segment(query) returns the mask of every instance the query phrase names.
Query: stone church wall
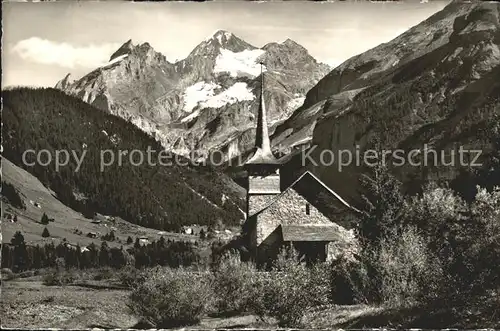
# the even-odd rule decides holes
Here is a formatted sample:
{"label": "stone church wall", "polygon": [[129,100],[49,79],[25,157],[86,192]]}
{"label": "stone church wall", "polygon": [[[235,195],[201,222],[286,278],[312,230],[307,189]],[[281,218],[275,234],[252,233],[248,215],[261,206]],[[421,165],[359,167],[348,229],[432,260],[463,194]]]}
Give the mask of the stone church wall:
{"label": "stone church wall", "polygon": [[[277,228],[281,224],[287,225],[302,224],[332,224],[332,222],[312,205],[309,206],[309,215],[306,214],[306,208],[307,200],[300,195],[293,189],[289,189],[277,201],[264,211],[257,215],[257,244],[259,244]],[[339,231],[343,231],[347,232],[347,230],[338,225]]]}

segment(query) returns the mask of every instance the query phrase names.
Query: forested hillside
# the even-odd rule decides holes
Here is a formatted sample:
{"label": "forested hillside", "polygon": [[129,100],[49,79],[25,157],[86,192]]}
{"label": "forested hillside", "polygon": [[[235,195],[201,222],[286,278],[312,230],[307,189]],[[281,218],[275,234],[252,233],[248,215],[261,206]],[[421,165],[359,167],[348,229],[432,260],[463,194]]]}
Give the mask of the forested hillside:
{"label": "forested hillside", "polygon": [[[90,217],[96,212],[119,216],[133,223],[163,230],[177,230],[184,224],[237,224],[243,216],[238,205],[243,203],[238,192],[226,176],[201,166],[175,164],[164,166],[158,164],[158,154],[162,149],[159,143],[125,120],[105,113],[78,99],[52,88],[35,89],[19,88],[3,92],[3,120],[4,156],[36,176],[48,187],[54,191],[62,202]],[[70,156],[68,164],[57,171],[54,162],[45,167],[37,163],[29,167],[22,162],[23,152],[30,149],[37,151],[47,149],[54,156],[56,150],[65,150],[80,157],[87,150],[81,166],[76,172],[78,164],[74,157]],[[118,159],[118,151],[140,150],[144,155],[145,161],[138,166],[139,155],[133,159],[134,165],[130,161],[129,155],[123,156],[121,166],[117,161],[100,171],[101,153],[109,149]],[[36,162],[34,154],[27,154],[28,163]],[[148,146],[151,150],[151,165],[147,161]],[[172,155],[166,160],[174,160]]]}

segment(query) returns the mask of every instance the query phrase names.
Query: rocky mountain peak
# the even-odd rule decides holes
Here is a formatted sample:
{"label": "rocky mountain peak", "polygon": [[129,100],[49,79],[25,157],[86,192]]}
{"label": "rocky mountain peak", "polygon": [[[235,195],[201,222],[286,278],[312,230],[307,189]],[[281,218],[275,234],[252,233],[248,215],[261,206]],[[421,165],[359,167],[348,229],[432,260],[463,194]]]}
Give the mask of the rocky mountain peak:
{"label": "rocky mountain peak", "polygon": [[305,48],[293,40],[289,38],[286,39],[286,40],[281,43],[282,44],[289,47],[298,47],[302,48],[306,49]]}
{"label": "rocky mountain peak", "polygon": [[119,49],[112,54],[109,60],[110,61],[111,61],[118,57],[123,55],[132,53],[134,46],[131,39],[130,39],[122,45]]}
{"label": "rocky mountain peak", "polygon": [[[258,106],[261,69],[269,72],[266,83],[267,89],[265,97],[269,107],[268,113],[270,126],[286,118],[302,103],[306,92],[330,70],[319,63],[301,46],[290,40],[266,49],[253,46],[232,33],[224,30],[218,30],[200,43],[187,57],[172,64],[160,53],[155,51],[149,43],[135,44],[130,40],[126,42],[112,55],[109,63],[91,72],[72,85],[60,84],[60,88],[103,110],[126,119],[153,136],[166,148],[182,155],[195,151],[202,155],[213,149],[224,151],[225,155],[233,157],[253,147],[255,131],[254,119]],[[259,61],[264,61],[265,65],[262,69]]]}
{"label": "rocky mountain peak", "polygon": [[[263,59],[267,67],[271,70],[286,70],[300,63],[305,68],[312,66],[316,66],[318,63],[314,57],[309,54],[308,50],[301,45],[289,38],[285,40],[279,43],[273,42],[267,44],[261,48],[266,52]],[[318,79],[323,77],[323,72],[327,72],[331,69],[326,65],[321,64],[321,67]]]}
{"label": "rocky mountain peak", "polygon": [[218,30],[209,37],[207,38],[197,46],[193,50],[188,57],[199,56],[215,56],[219,55],[222,49],[228,50],[234,52],[241,52],[245,50],[251,50],[256,49],[256,47],[246,42],[232,33],[224,30]]}
{"label": "rocky mountain peak", "polygon": [[223,30],[217,30],[212,36],[207,39],[216,40],[222,45],[230,40],[233,36],[234,35],[230,32]]}
{"label": "rocky mountain peak", "polygon": [[58,82],[57,83],[55,86],[56,89],[64,89],[68,87],[72,82],[71,77],[70,79],[71,75],[69,72],[63,79]]}
{"label": "rocky mountain peak", "polygon": [[148,60],[156,59],[157,61],[166,60],[164,56],[160,53],[156,52],[154,48],[147,42],[144,43],[139,45],[135,47],[132,53],[140,58]]}

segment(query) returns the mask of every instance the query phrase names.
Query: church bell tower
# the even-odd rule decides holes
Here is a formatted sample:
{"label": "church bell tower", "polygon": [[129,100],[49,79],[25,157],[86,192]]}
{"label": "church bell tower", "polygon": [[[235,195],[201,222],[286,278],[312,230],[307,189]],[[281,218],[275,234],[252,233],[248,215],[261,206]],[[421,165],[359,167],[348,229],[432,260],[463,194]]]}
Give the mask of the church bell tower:
{"label": "church bell tower", "polygon": [[264,79],[263,64],[261,61],[261,87],[255,143],[253,154],[245,164],[244,167],[248,174],[247,197],[247,217],[249,217],[263,208],[272,201],[275,196],[281,192],[280,185],[279,162],[272,154],[267,124],[264,94]]}

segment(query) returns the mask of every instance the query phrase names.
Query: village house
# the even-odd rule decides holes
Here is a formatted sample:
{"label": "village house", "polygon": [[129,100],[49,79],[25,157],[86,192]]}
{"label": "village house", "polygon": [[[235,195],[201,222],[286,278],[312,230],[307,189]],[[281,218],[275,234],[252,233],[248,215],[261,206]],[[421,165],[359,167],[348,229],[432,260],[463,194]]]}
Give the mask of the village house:
{"label": "village house", "polygon": [[89,232],[87,235],[87,237],[92,238],[97,238],[98,236],[99,235],[95,232]]}
{"label": "village house", "polygon": [[140,238],[139,236],[139,244],[142,245],[148,245],[150,243],[149,238],[145,236],[141,236]]}
{"label": "village house", "polygon": [[343,252],[352,248],[355,244],[355,238],[353,232],[350,228],[359,212],[312,173],[308,171],[304,173],[290,185],[284,188],[281,184],[280,169],[281,163],[272,153],[268,131],[264,95],[263,75],[261,75],[262,83],[254,151],[244,165],[247,175],[246,187],[247,191],[247,216],[242,232],[245,244],[249,249],[252,259],[261,265],[273,261],[283,247],[293,247],[298,254],[299,258],[307,263],[331,260]]}

